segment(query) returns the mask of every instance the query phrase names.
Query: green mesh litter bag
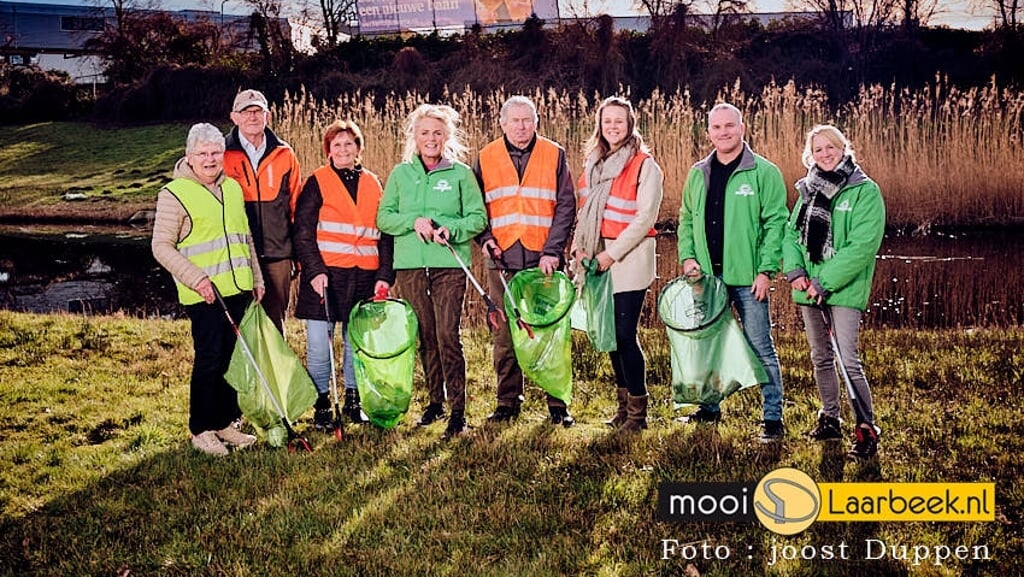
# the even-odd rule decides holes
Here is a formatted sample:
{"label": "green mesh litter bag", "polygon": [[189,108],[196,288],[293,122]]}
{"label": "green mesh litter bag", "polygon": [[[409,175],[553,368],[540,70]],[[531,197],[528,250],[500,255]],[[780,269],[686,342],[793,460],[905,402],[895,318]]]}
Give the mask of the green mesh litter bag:
{"label": "green mesh litter bag", "polygon": [[765,370],[751,348],[731,310],[727,288],[716,276],[704,275],[697,279],[683,276],[675,279],[665,286],[658,297],[657,311],[666,326],[670,345],[673,399],[676,407],[692,404],[716,404],[736,391],[768,381]]}
{"label": "green mesh litter bag", "polygon": [[575,286],[563,272],[556,272],[549,276],[544,275],[538,267],[519,271],[509,282],[504,304],[509,319],[515,318],[514,309],[518,308],[522,319],[530,328],[533,334],[531,339],[529,332],[514,322],[509,323],[516,359],[525,376],[549,394],[569,405],[572,394],[572,370],[570,313],[575,299]]}
{"label": "green mesh litter bag", "polygon": [[395,428],[407,411],[411,400],[418,330],[418,320],[411,306],[407,301],[399,299],[365,300],[352,309],[349,320],[348,332],[353,348],[356,382],[363,411],[374,425],[386,429]]}
{"label": "green mesh litter bag", "polygon": [[585,270],[585,279],[581,294],[570,312],[571,326],[576,329],[585,331],[596,351],[603,352],[611,352],[616,350],[614,296],[611,275],[609,271],[597,272],[598,263],[596,259],[584,259],[582,263]]}
{"label": "green mesh litter bag", "polygon": [[[279,402],[289,423],[293,423],[314,404],[317,394],[314,384],[300,360],[271,321],[260,304],[254,302],[249,305],[238,327],[241,336],[249,347],[257,364],[267,381],[271,392]],[[238,392],[238,405],[244,416],[254,427],[258,435],[274,447],[282,447],[287,444],[288,436],[280,415],[259,380],[258,374],[243,352],[242,345],[236,342],[229,366],[224,376],[226,381]]]}

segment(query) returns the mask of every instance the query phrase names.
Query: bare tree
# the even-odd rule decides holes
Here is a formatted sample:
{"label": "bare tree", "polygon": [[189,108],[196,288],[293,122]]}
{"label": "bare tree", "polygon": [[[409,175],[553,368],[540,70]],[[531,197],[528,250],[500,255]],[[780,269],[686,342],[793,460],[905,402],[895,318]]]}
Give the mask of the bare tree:
{"label": "bare tree", "polygon": [[713,28],[716,30],[730,18],[747,12],[749,7],[749,0],[717,0],[714,5],[715,10],[713,17]]}
{"label": "bare tree", "polygon": [[858,27],[863,28],[878,28],[890,22],[893,16],[896,5],[902,0],[851,0],[855,20]]}
{"label": "bare tree", "polygon": [[636,0],[636,6],[642,8],[648,12],[652,19],[652,24],[656,25],[669,16],[676,15],[680,13],[689,13],[695,3],[695,0]]}
{"label": "bare tree", "polygon": [[252,28],[258,40],[263,61],[263,74],[268,77],[287,70],[291,69],[293,63],[294,49],[292,45],[289,28],[286,20],[282,15],[283,0],[244,0],[245,4],[249,6],[253,11],[251,18]]}
{"label": "bare tree", "polygon": [[1024,24],[1024,3],[1020,0],[971,0],[972,7],[986,13],[992,12],[997,19],[997,23],[1000,27],[1010,29],[1016,29]]}
{"label": "bare tree", "polygon": [[930,19],[941,11],[938,0],[899,0],[897,8],[900,24],[907,32],[912,31],[922,26],[927,25]]}
{"label": "bare tree", "polygon": [[797,7],[819,12],[829,29],[836,31],[840,31],[847,28],[847,15],[852,15],[854,24],[857,28],[878,27],[888,23],[893,16],[896,4],[903,0],[796,0],[794,3]]}
{"label": "bare tree", "polygon": [[356,0],[318,0],[321,14],[323,19],[324,37],[325,44],[332,47],[337,45],[343,28],[356,18],[357,14],[356,7]]}
{"label": "bare tree", "polygon": [[851,0],[798,0],[793,3],[795,7],[804,9],[820,13],[825,23],[827,28],[833,31],[840,31],[846,28],[846,13],[850,12]]}

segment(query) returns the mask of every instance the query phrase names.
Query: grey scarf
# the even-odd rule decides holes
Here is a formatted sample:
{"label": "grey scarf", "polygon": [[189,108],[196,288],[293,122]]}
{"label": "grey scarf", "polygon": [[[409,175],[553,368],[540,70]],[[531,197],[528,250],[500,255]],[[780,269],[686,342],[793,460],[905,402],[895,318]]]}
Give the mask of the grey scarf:
{"label": "grey scarf", "polygon": [[[601,237],[600,232],[604,211],[611,192],[612,184],[635,154],[636,150],[631,146],[624,146],[601,160],[593,153],[587,157],[584,168],[588,190],[586,200],[579,211],[574,242],[576,248],[594,258],[600,250]],[[584,278],[584,271],[582,263],[576,261],[573,265],[574,280],[579,288]]]}
{"label": "grey scarf", "polygon": [[831,225],[831,204],[834,197],[845,185],[857,166],[850,156],[845,156],[832,171],[823,171],[815,164],[808,169],[807,176],[797,182],[796,187],[801,194],[802,206],[796,220],[800,243],[806,247],[811,261],[816,264],[829,259],[834,255],[833,237]]}

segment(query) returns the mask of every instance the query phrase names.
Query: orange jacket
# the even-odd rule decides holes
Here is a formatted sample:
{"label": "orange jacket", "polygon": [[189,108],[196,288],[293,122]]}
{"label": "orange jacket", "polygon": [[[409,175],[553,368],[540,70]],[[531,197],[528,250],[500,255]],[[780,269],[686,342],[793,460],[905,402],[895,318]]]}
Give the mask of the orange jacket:
{"label": "orange jacket", "polygon": [[368,270],[377,270],[379,266],[378,244],[380,233],[376,226],[376,215],[383,191],[380,181],[376,175],[364,169],[359,179],[357,197],[355,203],[333,168],[328,165],[315,170],[310,178],[315,178],[323,199],[317,226],[316,240],[324,262],[328,267],[357,268]]}
{"label": "orange jacket", "polygon": [[[637,190],[641,168],[644,162],[650,155],[643,152],[637,152],[630,160],[619,175],[614,179],[609,197],[602,216],[601,237],[612,239],[618,238],[621,233],[637,215],[637,206],[636,202]],[[578,183],[579,197],[578,207],[582,207],[589,192],[585,172],[580,178]],[[656,236],[657,231],[652,227],[646,235],[650,237]]]}
{"label": "orange jacket", "polygon": [[258,256],[262,260],[277,260],[294,258],[294,253],[291,236],[294,207],[302,185],[301,173],[296,155],[288,144],[278,139],[270,129],[265,129],[266,151],[255,170],[241,145],[236,127],[227,135],[224,162],[225,174],[238,181],[243,190],[246,210]]}
{"label": "orange jacket", "polygon": [[491,232],[500,248],[505,251],[518,240],[528,249],[539,253],[543,249],[551,227],[556,205],[559,147],[550,140],[538,136],[521,182],[502,138],[498,139],[485,146],[480,152],[479,163],[481,167],[484,194],[489,216]]}

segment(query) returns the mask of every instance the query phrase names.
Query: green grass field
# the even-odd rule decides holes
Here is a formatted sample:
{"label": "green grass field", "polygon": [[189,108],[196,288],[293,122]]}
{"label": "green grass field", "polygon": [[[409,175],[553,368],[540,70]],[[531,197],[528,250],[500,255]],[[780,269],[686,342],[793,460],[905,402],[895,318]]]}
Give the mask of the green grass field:
{"label": "green grass field", "polygon": [[[570,430],[546,425],[542,394],[531,386],[523,417],[510,426],[487,426],[483,420],[494,404],[488,335],[474,328],[465,332],[471,432],[449,443],[440,442],[443,424],[414,428],[425,394],[418,379],[411,413],[395,431],[349,426],[345,442],[310,432],[316,451],[299,455],[260,446],[218,460],[192,451],[187,438],[187,385],[191,356],[188,322],[105,317],[43,316],[0,312],[0,575],[515,575],[1016,575],[1019,571],[1024,464],[1024,407],[1019,386],[1024,379],[1024,330],[864,331],[861,347],[884,435],[880,458],[863,464],[846,460],[845,444],[821,445],[801,438],[815,418],[816,396],[802,333],[787,330],[776,335],[786,382],[788,434],[783,444],[766,446],[756,442],[761,399],[755,390],[742,391],[725,402],[725,419],[717,429],[676,424],[669,397],[667,340],[660,331],[643,331],[653,405],[650,429],[636,435],[616,435],[600,424],[612,411],[614,393],[609,365],[576,335],[574,412],[580,423]],[[980,523],[817,523],[793,538],[776,535],[756,524],[667,524],[656,520],[657,487],[663,481],[750,482],[779,467],[797,467],[818,481],[996,482],[996,521]],[[913,546],[987,546],[989,559],[913,564],[912,559],[786,560],[770,566],[772,551],[846,542],[857,555],[866,538]],[[661,558],[664,539],[730,549],[728,560]],[[289,337],[293,349],[304,351],[303,327],[292,321]]]}
{"label": "green grass field", "polygon": [[[188,126],[168,124],[134,127],[103,128],[84,123],[51,122],[20,126],[0,126],[0,216],[66,218],[83,216],[93,219],[123,220],[140,207],[150,208],[160,187],[169,182],[174,164],[183,154]],[[78,200],[64,201],[65,194]]]}

